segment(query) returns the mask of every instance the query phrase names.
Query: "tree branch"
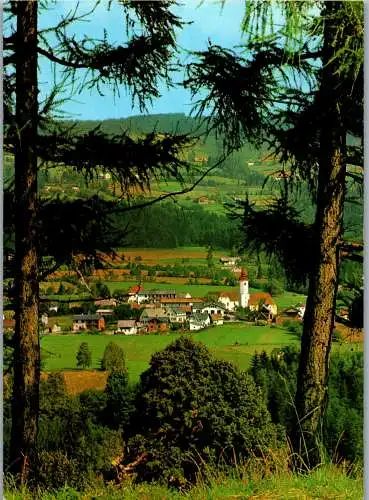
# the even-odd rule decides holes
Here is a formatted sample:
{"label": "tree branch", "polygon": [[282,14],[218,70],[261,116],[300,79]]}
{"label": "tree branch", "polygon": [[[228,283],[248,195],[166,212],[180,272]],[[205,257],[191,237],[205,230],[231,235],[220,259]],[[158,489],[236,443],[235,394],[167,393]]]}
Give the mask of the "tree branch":
{"label": "tree branch", "polygon": [[165,194],[147,202],[142,203],[134,205],[129,207],[115,208],[106,212],[108,213],[114,213],[125,212],[139,209],[151,206],[170,197],[177,196],[193,191],[198,184],[213,170],[218,167],[222,163],[223,163],[226,158],[224,155],[222,158],[211,167],[206,170],[191,186],[182,190],[169,193]]}

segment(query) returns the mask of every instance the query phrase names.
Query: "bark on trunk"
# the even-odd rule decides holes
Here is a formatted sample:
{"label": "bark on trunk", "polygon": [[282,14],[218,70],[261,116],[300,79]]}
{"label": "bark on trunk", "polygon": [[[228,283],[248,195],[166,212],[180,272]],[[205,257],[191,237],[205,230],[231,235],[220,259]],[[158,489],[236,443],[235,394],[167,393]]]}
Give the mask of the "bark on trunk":
{"label": "bark on trunk", "polygon": [[18,475],[19,482],[24,482],[27,478],[30,462],[36,439],[39,402],[40,354],[38,323],[38,301],[39,297],[38,276],[38,260],[36,228],[37,180],[37,164],[36,147],[38,110],[37,101],[37,1],[20,1],[16,3],[17,15],[16,58],[16,107],[17,139],[15,157],[16,236],[16,267],[15,286],[16,292],[14,368],[14,379],[12,405],[11,455],[11,470]]}
{"label": "bark on trunk", "polygon": [[336,297],[338,284],[339,258],[339,244],[343,229],[342,219],[345,188],[345,167],[344,159],[345,135],[340,114],[339,77],[336,73],[338,62],[331,59],[336,49],[332,43],[337,32],[333,16],[339,7],[339,2],[326,2],[325,11],[328,17],[324,27],[323,71],[320,95],[322,115],[321,150],[318,181],[316,224],[316,237],[313,258],[313,270],[311,275],[303,331],[295,402],[296,420],[292,435],[292,444],[296,454],[295,467],[304,470],[310,470],[321,462],[323,455],[321,436],[321,426],[327,401],[327,391],[329,360],[332,332],[334,324]]}

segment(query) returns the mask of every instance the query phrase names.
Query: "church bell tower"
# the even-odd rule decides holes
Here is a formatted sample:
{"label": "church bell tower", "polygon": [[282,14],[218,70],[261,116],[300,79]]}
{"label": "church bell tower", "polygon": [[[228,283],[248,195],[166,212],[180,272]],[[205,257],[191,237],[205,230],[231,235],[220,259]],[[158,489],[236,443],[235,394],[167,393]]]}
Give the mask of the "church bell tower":
{"label": "church bell tower", "polygon": [[240,307],[244,308],[248,308],[249,296],[248,275],[246,269],[242,268],[239,280],[240,292]]}

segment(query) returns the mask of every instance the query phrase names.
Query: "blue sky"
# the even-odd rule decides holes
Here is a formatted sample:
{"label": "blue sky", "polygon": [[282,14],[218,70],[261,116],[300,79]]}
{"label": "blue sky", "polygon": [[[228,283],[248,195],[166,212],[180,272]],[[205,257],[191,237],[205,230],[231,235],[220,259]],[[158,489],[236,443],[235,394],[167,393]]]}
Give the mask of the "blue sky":
{"label": "blue sky", "polygon": [[[182,5],[174,8],[173,12],[186,21],[193,21],[193,24],[187,26],[179,33],[178,42],[181,47],[188,50],[196,50],[205,49],[209,38],[214,43],[230,48],[240,43],[241,39],[240,25],[244,11],[244,0],[227,0],[222,10],[218,1],[206,0],[201,4],[199,0],[183,0]],[[123,88],[120,97],[115,97],[107,85],[104,89],[104,96],[100,96],[96,91],[85,91],[80,94],[75,93],[61,108],[73,118],[77,119],[94,119],[117,118],[140,114],[138,107],[132,108],[130,97]],[[110,11],[107,10],[107,2],[105,0],[90,17],[90,21],[76,24],[68,34],[74,33],[77,39],[87,35],[102,39],[104,28],[107,32],[110,41],[122,44],[125,39],[125,26],[123,9],[114,1]],[[166,113],[181,112],[189,114],[191,107],[191,97],[188,91],[182,88],[168,90],[163,86],[160,90],[162,96],[154,101],[148,110],[149,113]],[[60,16],[75,7],[76,1],[65,1],[57,0],[47,12],[41,13],[39,20],[39,27],[43,28],[55,25]],[[41,99],[50,91],[54,80],[51,63],[45,60],[40,60],[40,67]],[[86,0],[80,3],[80,12],[88,11],[93,2]],[[69,87],[66,96],[70,94]]]}

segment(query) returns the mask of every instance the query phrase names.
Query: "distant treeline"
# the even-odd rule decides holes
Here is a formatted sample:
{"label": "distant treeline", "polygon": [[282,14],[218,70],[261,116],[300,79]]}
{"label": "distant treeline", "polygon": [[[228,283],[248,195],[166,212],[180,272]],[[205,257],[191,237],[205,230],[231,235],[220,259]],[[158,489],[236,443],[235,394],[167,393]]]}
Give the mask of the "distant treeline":
{"label": "distant treeline", "polygon": [[116,215],[116,222],[122,227],[129,225],[129,233],[124,240],[124,246],[138,247],[171,248],[186,246],[205,246],[212,245],[217,248],[229,249],[240,246],[241,236],[236,222],[231,220],[224,215],[220,215],[208,212],[203,208],[194,204],[189,207],[183,207],[174,202],[163,202],[137,211]]}

